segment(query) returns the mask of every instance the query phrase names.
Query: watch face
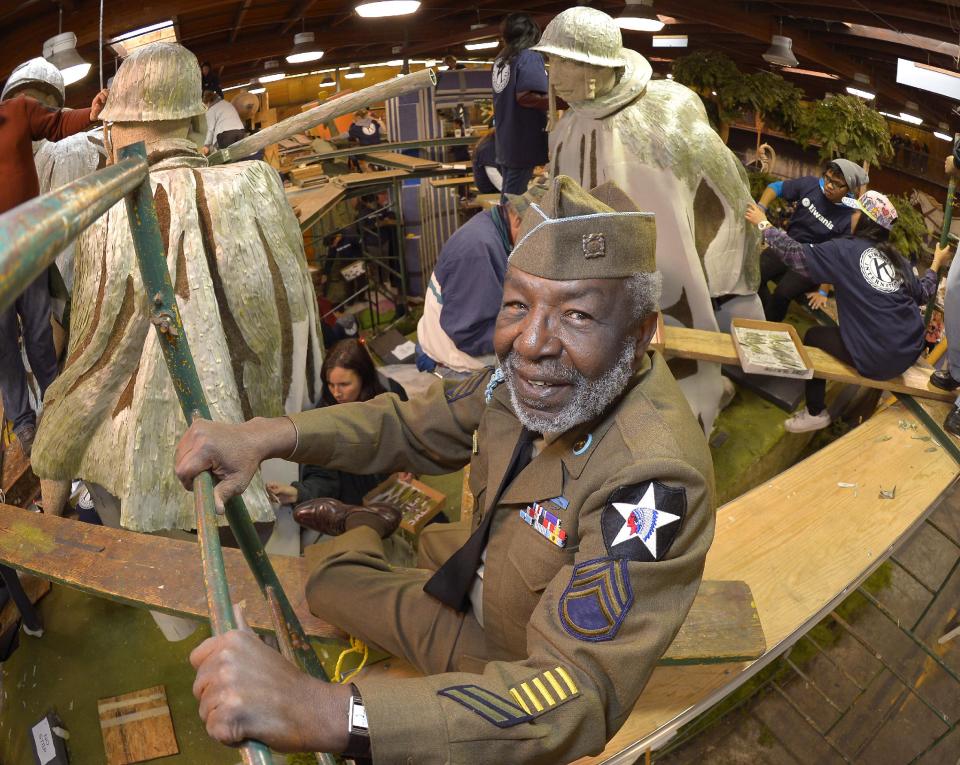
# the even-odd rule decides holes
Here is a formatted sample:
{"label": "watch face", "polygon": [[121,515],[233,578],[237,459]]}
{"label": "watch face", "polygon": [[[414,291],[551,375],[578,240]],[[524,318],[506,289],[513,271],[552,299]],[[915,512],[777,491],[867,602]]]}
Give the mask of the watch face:
{"label": "watch face", "polygon": [[369,728],[365,708],[362,703],[358,701],[355,697],[352,697],[350,708],[350,731],[353,733],[367,734]]}

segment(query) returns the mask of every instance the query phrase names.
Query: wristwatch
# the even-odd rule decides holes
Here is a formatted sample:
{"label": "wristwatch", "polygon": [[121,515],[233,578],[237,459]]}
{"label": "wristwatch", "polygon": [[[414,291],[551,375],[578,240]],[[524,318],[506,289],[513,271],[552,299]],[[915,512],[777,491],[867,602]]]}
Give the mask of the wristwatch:
{"label": "wristwatch", "polygon": [[773,225],[767,220],[762,220],[756,225],[761,232],[768,228],[769,228]]}
{"label": "wristwatch", "polygon": [[369,733],[366,711],[359,691],[355,685],[351,683],[351,695],[348,707],[348,741],[347,748],[343,753],[346,757],[354,759],[369,760],[371,753]]}

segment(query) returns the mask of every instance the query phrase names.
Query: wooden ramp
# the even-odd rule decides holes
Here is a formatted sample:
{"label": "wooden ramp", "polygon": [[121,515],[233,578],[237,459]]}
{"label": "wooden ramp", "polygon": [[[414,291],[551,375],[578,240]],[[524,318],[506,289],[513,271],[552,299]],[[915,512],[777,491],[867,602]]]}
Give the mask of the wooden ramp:
{"label": "wooden ramp", "polygon": [[[932,370],[915,364],[902,375],[884,382],[862,377],[852,368],[820,349],[804,346],[813,363],[814,377],[845,383],[912,395],[916,397],[953,403],[957,394],[927,387],[927,381]],[[725,333],[666,326],[664,356],[716,362],[722,364],[741,365],[731,335]]]}
{"label": "wooden ramp", "polygon": [[[957,465],[937,444],[901,403],[892,405],[828,447],[718,510],[716,538],[706,560],[706,579],[742,579],[751,587],[769,649],[758,661],[688,666],[658,666],[633,712],[601,756],[577,760],[578,764],[628,765],[646,751],[666,741],[675,730],[712,706],[788,649],[888,557],[896,546],[931,512],[939,495],[958,478]],[[937,402],[924,402],[924,407],[939,423],[949,408]],[[893,499],[880,499],[880,489],[889,491],[896,487]]]}
{"label": "wooden ramp", "polygon": [[405,169],[414,171],[421,170],[427,170],[439,168],[441,163],[437,161],[408,155],[397,152],[381,152],[371,152],[360,156],[370,161],[376,163]]}
{"label": "wooden ramp", "polygon": [[306,190],[296,189],[287,191],[286,196],[298,219],[302,232],[308,229],[314,224],[327,212],[346,196],[346,190],[338,184],[328,183],[320,187]]}

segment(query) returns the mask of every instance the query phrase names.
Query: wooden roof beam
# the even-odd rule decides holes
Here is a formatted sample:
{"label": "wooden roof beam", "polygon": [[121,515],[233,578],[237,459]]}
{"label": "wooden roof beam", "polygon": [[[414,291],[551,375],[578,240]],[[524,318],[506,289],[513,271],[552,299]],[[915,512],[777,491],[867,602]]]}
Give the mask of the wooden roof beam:
{"label": "wooden roof beam", "polygon": [[243,0],[235,18],[233,26],[229,36],[229,41],[231,44],[236,42],[237,38],[245,16],[253,0]]}

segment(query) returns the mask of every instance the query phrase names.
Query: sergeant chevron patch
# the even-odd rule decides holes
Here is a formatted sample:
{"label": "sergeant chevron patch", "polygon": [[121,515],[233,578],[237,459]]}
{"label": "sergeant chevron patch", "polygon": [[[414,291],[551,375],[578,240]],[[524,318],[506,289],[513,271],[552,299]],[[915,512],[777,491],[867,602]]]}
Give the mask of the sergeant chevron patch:
{"label": "sergeant chevron patch", "polygon": [[614,638],[633,602],[634,598],[628,572],[628,560],[603,558],[577,564],[572,572],[571,579],[561,597],[558,605],[559,619],[564,630],[575,639],[594,642],[608,641]]}
{"label": "sergeant chevron patch", "polygon": [[463,685],[449,687],[438,691],[438,695],[449,698],[474,712],[484,719],[500,728],[508,728],[532,720],[533,716],[523,708],[515,704],[509,700],[476,685]]}
{"label": "sergeant chevron patch", "polygon": [[527,713],[535,717],[575,698],[580,695],[579,690],[569,673],[561,665],[508,689],[511,695],[523,709]]}

